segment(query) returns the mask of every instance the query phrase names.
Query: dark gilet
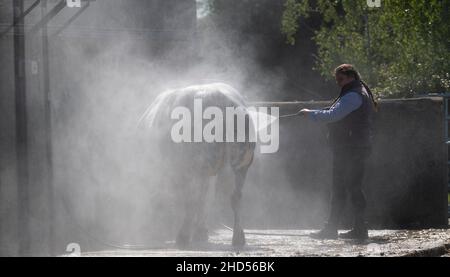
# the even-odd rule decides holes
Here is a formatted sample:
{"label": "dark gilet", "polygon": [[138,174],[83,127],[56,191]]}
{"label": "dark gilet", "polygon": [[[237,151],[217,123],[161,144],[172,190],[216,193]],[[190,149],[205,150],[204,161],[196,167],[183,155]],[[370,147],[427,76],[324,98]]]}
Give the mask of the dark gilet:
{"label": "dark gilet", "polygon": [[354,92],[362,96],[362,105],[357,109],[339,121],[328,124],[329,132],[329,139],[331,146],[335,149],[349,147],[355,148],[356,147],[371,148],[372,128],[372,118],[374,110],[372,101],[368,93],[363,85],[359,80],[356,80],[343,87],[339,96],[334,103],[340,100],[344,96],[350,92]]}

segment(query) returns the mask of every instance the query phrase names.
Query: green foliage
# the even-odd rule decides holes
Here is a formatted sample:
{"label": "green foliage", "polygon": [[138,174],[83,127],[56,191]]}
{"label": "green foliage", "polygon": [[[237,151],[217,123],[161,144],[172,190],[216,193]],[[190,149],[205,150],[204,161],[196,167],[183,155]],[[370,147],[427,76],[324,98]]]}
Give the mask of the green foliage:
{"label": "green foliage", "polygon": [[360,70],[364,78],[379,96],[386,97],[410,97],[417,93],[450,91],[450,45],[449,0],[410,0],[406,1],[390,0],[382,0],[382,8],[369,8],[365,0],[286,0],[284,13],[282,21],[282,31],[286,36],[288,43],[295,44],[295,34],[300,31],[299,21],[300,17],[308,17],[315,13],[320,15],[323,21],[322,27],[317,32],[314,38],[319,48],[315,69],[319,70],[325,78],[332,78],[331,71],[335,66],[344,63],[352,63]]}
{"label": "green foliage", "polygon": [[298,19],[302,14],[307,18],[309,14],[305,10],[308,6],[308,1],[306,0],[300,3],[295,0],[287,0],[285,3],[285,11],[282,18],[282,31],[286,36],[289,44],[294,45],[296,41],[295,40],[295,35],[299,28]]}

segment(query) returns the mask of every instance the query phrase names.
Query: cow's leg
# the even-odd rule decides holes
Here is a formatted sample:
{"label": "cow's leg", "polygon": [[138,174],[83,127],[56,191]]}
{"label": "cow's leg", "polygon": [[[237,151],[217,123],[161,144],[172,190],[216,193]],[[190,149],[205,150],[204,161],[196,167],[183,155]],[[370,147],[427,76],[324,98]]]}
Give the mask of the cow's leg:
{"label": "cow's leg", "polygon": [[238,169],[234,171],[235,175],[235,185],[234,190],[231,196],[231,206],[233,210],[234,216],[234,223],[232,243],[233,246],[240,247],[245,245],[245,235],[240,221],[241,213],[241,209],[242,191],[248,167]]}
{"label": "cow's leg", "polygon": [[231,196],[231,205],[233,210],[234,216],[234,225],[233,232],[232,245],[237,247],[241,247],[245,245],[245,235],[240,221],[241,213],[241,208],[242,192],[248,169],[250,166],[253,160],[255,145],[254,143],[239,143],[232,146],[231,153],[231,166],[233,170],[235,177],[235,185],[234,190]]}
{"label": "cow's leg", "polygon": [[206,225],[206,221],[205,208],[206,200],[208,189],[208,181],[209,181],[208,177],[205,177],[200,184],[200,188],[198,196],[196,200],[196,212],[195,217],[196,215],[195,227],[192,240],[195,242],[203,243],[208,241],[208,231]]}
{"label": "cow's leg", "polygon": [[[183,249],[188,247],[190,243],[192,234],[192,228],[194,216],[194,210],[192,207],[192,203],[187,203],[183,206],[185,207],[185,217],[184,217],[182,225],[179,231],[176,240],[176,246]],[[192,201],[188,201],[186,202],[190,202]]]}
{"label": "cow's leg", "polygon": [[188,189],[192,186],[191,182],[187,182],[184,184],[179,184],[182,185],[177,188],[184,188],[180,192],[180,199],[183,204],[182,207],[184,210],[184,217],[183,222],[179,231],[176,239],[176,243],[177,247],[183,249],[188,247],[191,241],[193,224],[195,216],[195,202],[194,198],[191,193],[191,189]]}

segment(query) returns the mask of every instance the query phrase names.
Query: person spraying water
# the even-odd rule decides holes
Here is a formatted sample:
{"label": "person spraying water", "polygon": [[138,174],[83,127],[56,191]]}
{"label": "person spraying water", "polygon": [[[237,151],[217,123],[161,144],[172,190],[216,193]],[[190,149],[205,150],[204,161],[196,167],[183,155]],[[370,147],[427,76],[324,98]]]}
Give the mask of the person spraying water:
{"label": "person spraying water", "polygon": [[362,188],[362,184],[367,160],[371,152],[372,122],[372,114],[377,111],[377,104],[370,89],[362,79],[358,71],[350,64],[343,64],[335,69],[335,77],[337,85],[341,88],[340,94],[328,109],[317,110],[303,109],[296,114],[303,116],[314,122],[320,122],[327,123],[329,128],[328,138],[332,149],[333,157],[333,182],[330,214],[324,228],[311,236],[318,239],[336,239],[338,235],[338,227],[341,220],[347,195],[351,200],[354,220],[352,230],[346,233],[342,233],[338,237],[350,239],[368,239],[368,230],[364,216],[366,201]]}

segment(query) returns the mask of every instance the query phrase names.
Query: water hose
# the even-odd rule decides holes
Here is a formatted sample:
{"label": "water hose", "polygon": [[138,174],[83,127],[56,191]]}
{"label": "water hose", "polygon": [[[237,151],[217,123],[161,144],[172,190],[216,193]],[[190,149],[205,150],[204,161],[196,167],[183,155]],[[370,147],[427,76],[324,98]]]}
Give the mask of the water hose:
{"label": "water hose", "polygon": [[[247,235],[267,236],[280,236],[299,237],[308,237],[311,235],[307,234],[298,234],[280,233],[272,233],[254,232],[243,232]],[[222,223],[220,224],[226,229],[232,232],[233,232],[233,229],[230,227]]]}

